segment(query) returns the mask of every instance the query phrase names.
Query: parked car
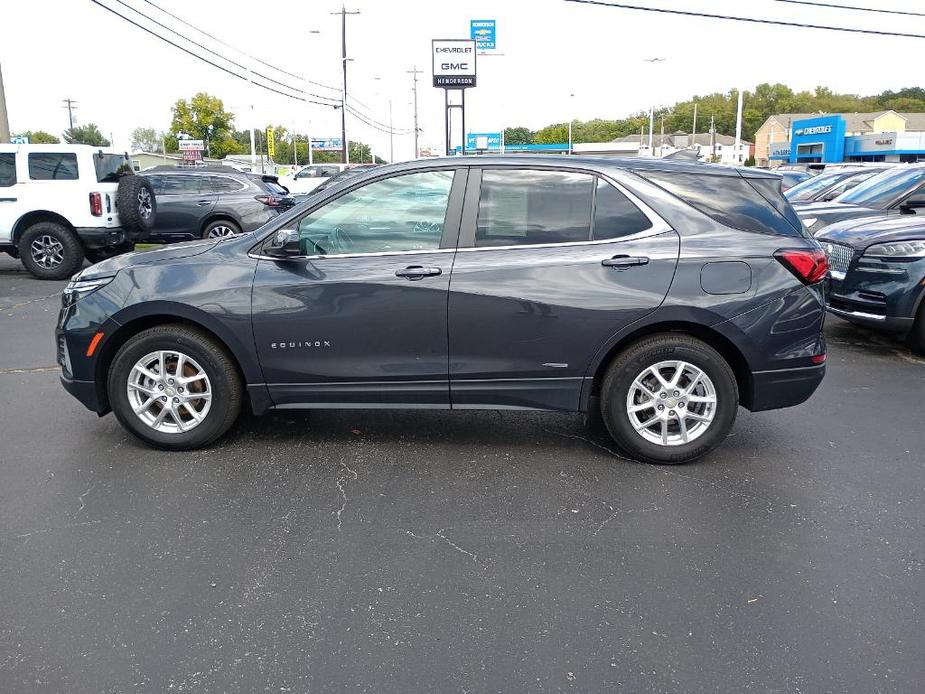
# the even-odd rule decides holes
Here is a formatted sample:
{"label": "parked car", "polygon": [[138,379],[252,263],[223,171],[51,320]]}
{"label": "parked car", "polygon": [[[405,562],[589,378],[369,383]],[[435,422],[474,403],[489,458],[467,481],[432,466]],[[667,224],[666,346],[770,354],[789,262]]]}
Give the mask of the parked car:
{"label": "parked car", "polygon": [[65,290],[56,335],[63,386],[95,413],[112,411],[129,432],[151,445],[175,450],[205,446],[228,430],[244,405],[257,414],[273,408],[396,408],[586,410],[597,408],[619,448],[639,460],[675,464],[701,456],[725,440],[740,405],[758,411],[797,405],[810,397],[824,376],[826,349],[822,332],[826,257],[779,191],[779,177],[761,171],[656,159],[508,156],[421,160],[386,166],[332,188],[282,215],[255,235],[209,240],[114,258],[82,271]]}
{"label": "parked car", "polygon": [[833,200],[842,194],[852,189],[864,181],[876,175],[887,168],[874,168],[868,167],[855,169],[843,168],[826,171],[808,179],[786,190],[785,196],[793,206],[814,202],[825,202]]}
{"label": "parked car", "polygon": [[143,175],[150,181],[157,196],[159,205],[153,228],[146,239],[156,244],[226,236],[253,231],[296,203],[285,188],[279,184],[276,176],[240,172],[225,166],[203,167],[192,169],[163,166],[145,171]]}
{"label": "parked car", "polygon": [[883,171],[829,202],[818,202],[798,206],[797,211],[807,229],[814,234],[826,226],[840,220],[879,216],[883,214],[916,214],[925,207],[925,165],[916,164],[899,166]]}
{"label": "parked car", "polygon": [[81,266],[85,258],[97,260],[130,247],[133,242],[145,238],[152,226],[156,210],[155,195],[149,183],[142,177],[133,175],[130,161],[124,152],[84,145],[0,144],[0,250],[20,259],[24,267],[36,278],[53,280],[70,278]]}
{"label": "parked car", "polygon": [[788,170],[786,171],[778,171],[782,179],[781,182],[781,190],[786,191],[790,188],[799,184],[813,177],[813,175],[805,171]]}
{"label": "parked car", "polygon": [[907,335],[914,348],[925,352],[925,222],[925,217],[885,215],[837,222],[824,228],[817,237],[828,257],[830,266],[830,288],[826,298],[829,312],[853,323]]}
{"label": "parked car", "polygon": [[311,192],[327,180],[337,175],[346,169],[347,165],[339,163],[326,163],[322,164],[315,164],[303,167],[291,177],[285,177],[281,183],[286,186],[293,195],[303,195]]}

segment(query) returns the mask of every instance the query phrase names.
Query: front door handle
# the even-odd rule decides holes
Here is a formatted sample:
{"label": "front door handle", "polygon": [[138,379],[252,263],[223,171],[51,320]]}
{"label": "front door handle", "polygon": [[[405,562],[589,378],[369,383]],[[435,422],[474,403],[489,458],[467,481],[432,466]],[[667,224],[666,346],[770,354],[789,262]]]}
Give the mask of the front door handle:
{"label": "front door handle", "polygon": [[613,267],[619,269],[625,269],[630,267],[646,265],[649,263],[649,257],[639,256],[617,255],[610,258],[602,260],[601,265],[608,267]]}
{"label": "front door handle", "polygon": [[437,276],[442,274],[441,268],[437,267],[411,266],[402,269],[396,270],[394,274],[398,277],[402,277],[412,281],[419,280],[429,276]]}

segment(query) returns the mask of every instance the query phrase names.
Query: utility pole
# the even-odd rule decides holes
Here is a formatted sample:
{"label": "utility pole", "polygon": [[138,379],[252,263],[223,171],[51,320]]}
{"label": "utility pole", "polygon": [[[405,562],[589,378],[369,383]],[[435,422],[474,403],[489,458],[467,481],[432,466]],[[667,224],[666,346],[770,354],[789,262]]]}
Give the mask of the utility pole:
{"label": "utility pole", "polygon": [[692,137],[692,146],[696,147],[696,142],[697,120],[697,104],[695,101],[694,106],[693,116]]}
{"label": "utility pole", "polygon": [[342,23],[342,92],[341,106],[342,126],[342,162],[346,164],[349,163],[349,150],[346,132],[346,110],[347,88],[347,64],[346,41],[346,15],[359,15],[360,11],[347,11],[343,4],[341,11],[332,13],[341,15]]}
{"label": "utility pole", "polygon": [[76,106],[77,102],[69,98],[62,100],[65,104],[65,108],[67,108],[69,117],[69,128],[73,129],[74,126],[73,111],[76,110]]}
{"label": "utility pole", "polygon": [[4,87],[2,77],[2,70],[0,70],[0,143],[9,143],[11,138],[7,112]]}
{"label": "utility pole", "polygon": [[715,116],[711,114],[710,136],[711,158],[711,164],[714,159],[716,155],[715,138]]}
{"label": "utility pole", "polygon": [[420,156],[419,149],[419,137],[418,114],[418,91],[417,86],[418,82],[417,75],[423,72],[414,65],[411,71],[406,72],[413,75],[414,115],[414,158],[416,159]]}
{"label": "utility pole", "polygon": [[392,99],[390,98],[388,103],[389,105],[389,124],[390,146],[390,163],[394,163],[394,139],[393,118]]}
{"label": "utility pole", "polygon": [[660,140],[659,157],[662,157],[664,153],[665,143],[664,136],[665,138],[664,123],[664,114],[661,115],[660,136]]}
{"label": "utility pole", "polygon": [[737,97],[737,112],[735,136],[735,155],[739,163],[742,163],[741,150],[742,115],[743,111],[743,92],[741,88],[739,88]]}

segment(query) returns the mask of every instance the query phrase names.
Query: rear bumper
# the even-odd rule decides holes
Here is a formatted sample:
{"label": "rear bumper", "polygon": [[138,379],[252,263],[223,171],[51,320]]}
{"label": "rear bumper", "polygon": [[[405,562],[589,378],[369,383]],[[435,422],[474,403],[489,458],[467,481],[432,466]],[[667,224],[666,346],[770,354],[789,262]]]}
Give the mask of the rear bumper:
{"label": "rear bumper", "polygon": [[92,249],[103,248],[120,245],[126,242],[134,242],[142,240],[147,234],[144,232],[131,232],[121,227],[99,228],[76,228],[75,230],[84,247]]}
{"label": "rear bumper", "polygon": [[783,408],[798,405],[809,399],[824,378],[826,365],[752,372],[752,397],[749,409],[754,412]]}

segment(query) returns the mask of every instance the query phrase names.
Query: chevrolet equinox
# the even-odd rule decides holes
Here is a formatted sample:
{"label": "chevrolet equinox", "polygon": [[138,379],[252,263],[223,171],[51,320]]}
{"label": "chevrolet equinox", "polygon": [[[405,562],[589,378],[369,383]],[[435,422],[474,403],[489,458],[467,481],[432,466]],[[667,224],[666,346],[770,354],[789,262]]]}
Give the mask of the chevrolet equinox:
{"label": "chevrolet equinox", "polygon": [[797,405],[807,400],[823,379],[826,257],[780,192],[780,177],[762,171],[653,159],[500,156],[422,160],[380,167],[334,186],[247,236],[205,240],[111,258],[74,276],[64,291],[56,337],[64,387],[100,416],[112,410],[125,428],[147,444],[171,450],[204,447],[227,431],[245,405],[255,413],[288,408],[412,408],[586,411],[597,406],[618,448],[638,460],[678,464],[702,455],[724,441],[740,405],[754,412]]}

